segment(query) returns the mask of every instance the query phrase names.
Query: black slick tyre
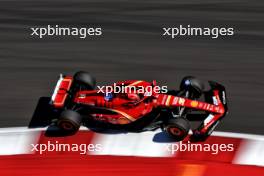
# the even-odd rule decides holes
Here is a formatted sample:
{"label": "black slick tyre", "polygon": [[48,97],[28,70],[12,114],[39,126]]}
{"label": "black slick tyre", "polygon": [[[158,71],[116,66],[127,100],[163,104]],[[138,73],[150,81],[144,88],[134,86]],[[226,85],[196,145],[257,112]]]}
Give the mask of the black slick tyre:
{"label": "black slick tyre", "polygon": [[77,112],[70,110],[66,110],[62,112],[57,122],[57,126],[61,129],[66,132],[76,133],[79,129],[81,125],[82,121],[82,119],[81,115]]}
{"label": "black slick tyre", "polygon": [[95,78],[88,73],[83,71],[78,71],[80,72],[75,73],[73,78],[75,83],[79,85],[80,86],[84,85],[86,89],[90,90],[94,90],[96,85],[96,81]]}
{"label": "black slick tyre", "polygon": [[167,126],[166,125],[165,130],[169,135],[169,136],[178,141],[181,141],[187,136],[190,129],[190,125],[188,121],[186,119],[182,118],[178,118],[176,119],[169,119]]}
{"label": "black slick tyre", "polygon": [[190,91],[188,92],[192,93],[193,98],[198,98],[202,95],[204,91],[204,87],[205,87],[203,83],[198,79],[192,76],[187,76],[183,78],[180,85],[180,90],[183,91]]}

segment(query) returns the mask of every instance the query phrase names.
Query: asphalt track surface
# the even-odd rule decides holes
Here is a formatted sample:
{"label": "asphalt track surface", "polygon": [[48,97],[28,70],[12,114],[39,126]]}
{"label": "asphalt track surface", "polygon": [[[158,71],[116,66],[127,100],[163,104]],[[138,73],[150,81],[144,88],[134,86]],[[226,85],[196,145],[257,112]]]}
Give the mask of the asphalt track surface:
{"label": "asphalt track surface", "polygon": [[[253,0],[209,0],[203,1],[153,0],[143,1],[135,0],[131,1],[77,0],[73,1],[65,0],[47,0],[43,1],[21,0],[14,0],[8,1],[0,0],[0,127],[23,126],[28,125],[38,100],[39,96],[49,96],[54,88],[58,73],[65,73],[71,74],[79,70],[87,70],[95,76],[100,86],[119,80],[132,79],[157,80],[160,85],[167,85],[171,88],[177,88],[182,77],[186,75],[194,75],[205,80],[215,80],[224,84],[228,92],[230,113],[216,130],[264,134],[264,118],[263,114],[264,104],[264,11],[264,2]],[[103,28],[103,36],[84,39],[78,39],[74,37],[63,37],[40,39],[30,36],[30,27],[48,26],[57,24],[65,26],[96,26]],[[162,27],[173,27],[181,24],[204,27],[234,27],[236,35],[229,37],[221,37],[215,40],[208,37],[197,38],[193,37],[185,37],[172,40],[162,36]]]}

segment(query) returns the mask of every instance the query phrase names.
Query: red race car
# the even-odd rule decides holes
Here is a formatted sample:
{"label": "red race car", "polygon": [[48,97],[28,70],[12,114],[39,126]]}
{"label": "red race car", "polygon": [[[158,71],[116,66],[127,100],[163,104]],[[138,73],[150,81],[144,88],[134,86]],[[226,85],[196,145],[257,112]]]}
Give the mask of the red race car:
{"label": "red race car", "polygon": [[204,140],[209,136],[220,121],[227,113],[227,102],[225,89],[222,85],[209,80],[210,90],[204,92],[204,86],[201,81],[191,76],[184,77],[178,90],[166,90],[164,86],[162,87],[157,86],[155,81],[149,82],[138,80],[131,80],[119,82],[109,86],[96,86],[96,81],[91,75],[85,72],[81,71],[72,76],[61,75],[58,81],[50,102],[51,107],[60,114],[54,123],[63,131],[73,134],[78,131],[82,124],[92,129],[106,129],[139,132],[147,130],[154,130],[158,128],[164,129],[170,136],[179,141],[184,139],[188,134],[191,129],[190,121],[195,120],[203,121],[199,126],[192,130],[192,139],[199,140]]}

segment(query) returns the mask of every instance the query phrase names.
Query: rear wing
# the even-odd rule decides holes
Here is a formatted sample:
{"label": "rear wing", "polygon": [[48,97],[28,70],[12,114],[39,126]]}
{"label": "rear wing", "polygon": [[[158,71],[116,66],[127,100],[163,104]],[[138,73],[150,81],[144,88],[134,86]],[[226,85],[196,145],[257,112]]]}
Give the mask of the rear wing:
{"label": "rear wing", "polygon": [[71,87],[73,80],[73,78],[69,76],[65,76],[61,74],[57,82],[56,86],[52,95],[51,98],[50,104],[56,108],[60,108],[64,107],[64,106],[66,99],[67,98],[69,93],[68,93]]}

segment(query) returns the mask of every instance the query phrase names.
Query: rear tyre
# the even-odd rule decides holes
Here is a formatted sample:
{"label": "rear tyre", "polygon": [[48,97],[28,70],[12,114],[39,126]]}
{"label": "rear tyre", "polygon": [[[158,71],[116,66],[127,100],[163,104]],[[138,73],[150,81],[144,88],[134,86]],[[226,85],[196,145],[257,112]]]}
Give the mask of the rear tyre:
{"label": "rear tyre", "polygon": [[82,122],[82,118],[80,114],[74,111],[70,110],[66,110],[62,112],[58,120],[57,125],[59,128],[66,132],[72,133],[76,133],[79,129]]}
{"label": "rear tyre", "polygon": [[187,136],[190,129],[190,125],[188,121],[186,119],[182,118],[179,118],[175,119],[169,119],[167,126],[165,128],[166,132],[174,139],[178,141],[181,141]]}
{"label": "rear tyre", "polygon": [[192,98],[198,98],[203,94],[204,90],[204,84],[198,79],[192,76],[187,76],[183,78],[180,85],[180,90],[183,91],[189,91],[191,94]]}
{"label": "rear tyre", "polygon": [[73,76],[75,83],[76,83],[80,86],[85,86],[86,89],[90,90],[94,90],[96,85],[96,81],[94,77],[92,77],[89,73],[82,71],[78,71],[80,72],[75,73],[74,78]]}

